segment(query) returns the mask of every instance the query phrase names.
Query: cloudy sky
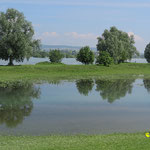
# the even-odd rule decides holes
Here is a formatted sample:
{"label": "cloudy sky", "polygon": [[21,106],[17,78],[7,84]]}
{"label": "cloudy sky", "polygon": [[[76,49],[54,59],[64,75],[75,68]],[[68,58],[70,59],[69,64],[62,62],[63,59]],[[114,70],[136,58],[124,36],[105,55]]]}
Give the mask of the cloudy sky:
{"label": "cloudy sky", "polygon": [[150,41],[150,0],[128,0],[124,1],[120,0],[0,0],[0,11],[6,11],[7,8],[14,8],[24,13],[27,19],[32,22],[36,33],[35,37],[41,39],[43,44],[58,45],[62,45],[83,46],[87,45],[95,47],[97,43],[97,37],[103,33],[104,29],[108,29],[112,26],[116,26],[117,28],[126,32],[130,35],[135,35],[136,46],[139,51],[142,52],[144,51],[145,47]]}

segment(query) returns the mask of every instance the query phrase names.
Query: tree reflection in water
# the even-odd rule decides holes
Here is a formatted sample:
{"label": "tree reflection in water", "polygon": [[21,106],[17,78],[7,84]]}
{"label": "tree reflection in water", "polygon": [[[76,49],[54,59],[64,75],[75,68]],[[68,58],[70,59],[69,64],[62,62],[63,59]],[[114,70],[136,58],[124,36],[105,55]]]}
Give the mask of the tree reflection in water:
{"label": "tree reflection in water", "polygon": [[32,99],[35,98],[39,98],[40,94],[40,88],[37,88],[35,87],[31,84],[24,84],[26,85],[22,85],[15,88],[0,88],[0,124],[6,124],[7,127],[15,127],[23,122],[25,116],[29,116],[31,114],[33,107]]}
{"label": "tree reflection in water", "polygon": [[101,96],[105,101],[105,99],[108,100],[109,103],[113,103],[116,100],[121,98],[122,97],[126,97],[124,96],[128,93],[131,94],[133,85],[132,84],[136,81],[133,79],[119,79],[115,80],[95,80],[96,86],[96,91],[99,91]]}
{"label": "tree reflection in water", "polygon": [[144,86],[147,90],[150,94],[150,79],[143,79]]}
{"label": "tree reflection in water", "polygon": [[82,94],[86,96],[88,96],[88,92],[89,94],[90,90],[91,92],[94,85],[94,81],[91,79],[80,79],[82,80],[77,80],[76,82],[76,86],[80,94]]}

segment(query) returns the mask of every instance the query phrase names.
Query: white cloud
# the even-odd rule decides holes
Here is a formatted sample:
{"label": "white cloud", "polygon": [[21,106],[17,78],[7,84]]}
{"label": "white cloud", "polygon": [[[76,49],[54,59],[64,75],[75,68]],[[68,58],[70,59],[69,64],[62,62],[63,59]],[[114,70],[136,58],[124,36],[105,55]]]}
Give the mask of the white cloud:
{"label": "white cloud", "polygon": [[134,36],[135,41],[137,42],[141,41],[141,42],[145,40],[141,37],[142,36],[136,35],[136,34],[132,32],[128,32],[129,37],[130,36]]}
{"label": "white cloud", "polygon": [[65,36],[69,36],[67,37],[78,39],[78,38],[83,39],[96,39],[98,36],[91,33],[83,34],[82,34],[75,32],[68,32],[70,33],[65,33]]}
{"label": "white cloud", "polygon": [[41,34],[36,34],[35,37],[36,39],[40,39],[41,40],[43,44],[60,45],[68,45],[81,46],[88,45],[94,47],[96,47],[97,39],[98,36],[92,33],[83,33],[85,34],[81,33],[74,32],[62,33],[62,34],[54,32],[45,32]]}
{"label": "white cloud", "polygon": [[42,33],[39,37],[42,41],[43,40],[47,38],[53,38],[60,37],[58,36],[60,35],[55,32],[46,32]]}
{"label": "white cloud", "polygon": [[130,36],[133,35],[135,40],[135,45],[137,48],[137,49],[140,53],[144,53],[144,50],[146,46],[147,42],[140,36],[132,32],[128,32],[129,37]]}

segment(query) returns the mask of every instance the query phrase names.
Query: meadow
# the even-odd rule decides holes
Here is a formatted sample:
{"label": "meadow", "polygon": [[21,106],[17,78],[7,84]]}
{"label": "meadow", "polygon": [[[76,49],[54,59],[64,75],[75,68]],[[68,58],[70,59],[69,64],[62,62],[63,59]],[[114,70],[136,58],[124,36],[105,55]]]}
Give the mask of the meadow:
{"label": "meadow", "polygon": [[15,84],[27,82],[28,81],[33,82],[37,82],[53,80],[69,80],[74,79],[91,78],[109,78],[107,79],[114,78],[138,78],[136,77],[149,78],[150,76],[150,64],[134,63],[124,63],[117,65],[112,65],[109,67],[94,65],[72,65],[56,64],[44,63],[40,63],[36,65],[30,65],[10,66],[0,66],[0,86],[10,86]]}
{"label": "meadow", "polygon": [[64,136],[55,135],[57,136],[0,136],[0,149],[3,150],[127,150],[149,150],[150,144],[150,139],[145,137],[143,133],[132,133],[128,134],[120,134],[100,135],[84,135]]}

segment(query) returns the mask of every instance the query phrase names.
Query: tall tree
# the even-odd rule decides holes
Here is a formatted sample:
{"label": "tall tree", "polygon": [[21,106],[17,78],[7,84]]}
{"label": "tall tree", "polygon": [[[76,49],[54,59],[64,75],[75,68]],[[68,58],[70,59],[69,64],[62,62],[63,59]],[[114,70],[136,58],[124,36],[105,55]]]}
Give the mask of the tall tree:
{"label": "tall tree", "polygon": [[25,58],[29,59],[32,53],[32,50],[41,48],[40,47],[39,45],[39,41],[33,39],[34,31],[31,23],[26,20],[23,13],[21,13],[18,11],[14,9],[9,9],[5,12],[7,13],[1,12],[0,13],[0,59],[7,60],[5,61],[9,60],[9,65],[13,65],[13,61],[16,60],[14,61],[20,62],[24,60],[24,58]]}
{"label": "tall tree", "polygon": [[133,55],[137,55],[139,54],[134,45],[135,44],[133,36],[130,36],[126,33],[117,29],[116,27],[111,27],[110,30],[105,30],[103,34],[102,33],[102,37],[98,37],[98,41],[97,48],[98,51],[105,51],[109,53],[112,58],[113,58],[115,63],[120,63],[132,58]]}
{"label": "tall tree", "polygon": [[144,56],[149,64],[150,62],[150,42],[146,47],[144,52]]}

